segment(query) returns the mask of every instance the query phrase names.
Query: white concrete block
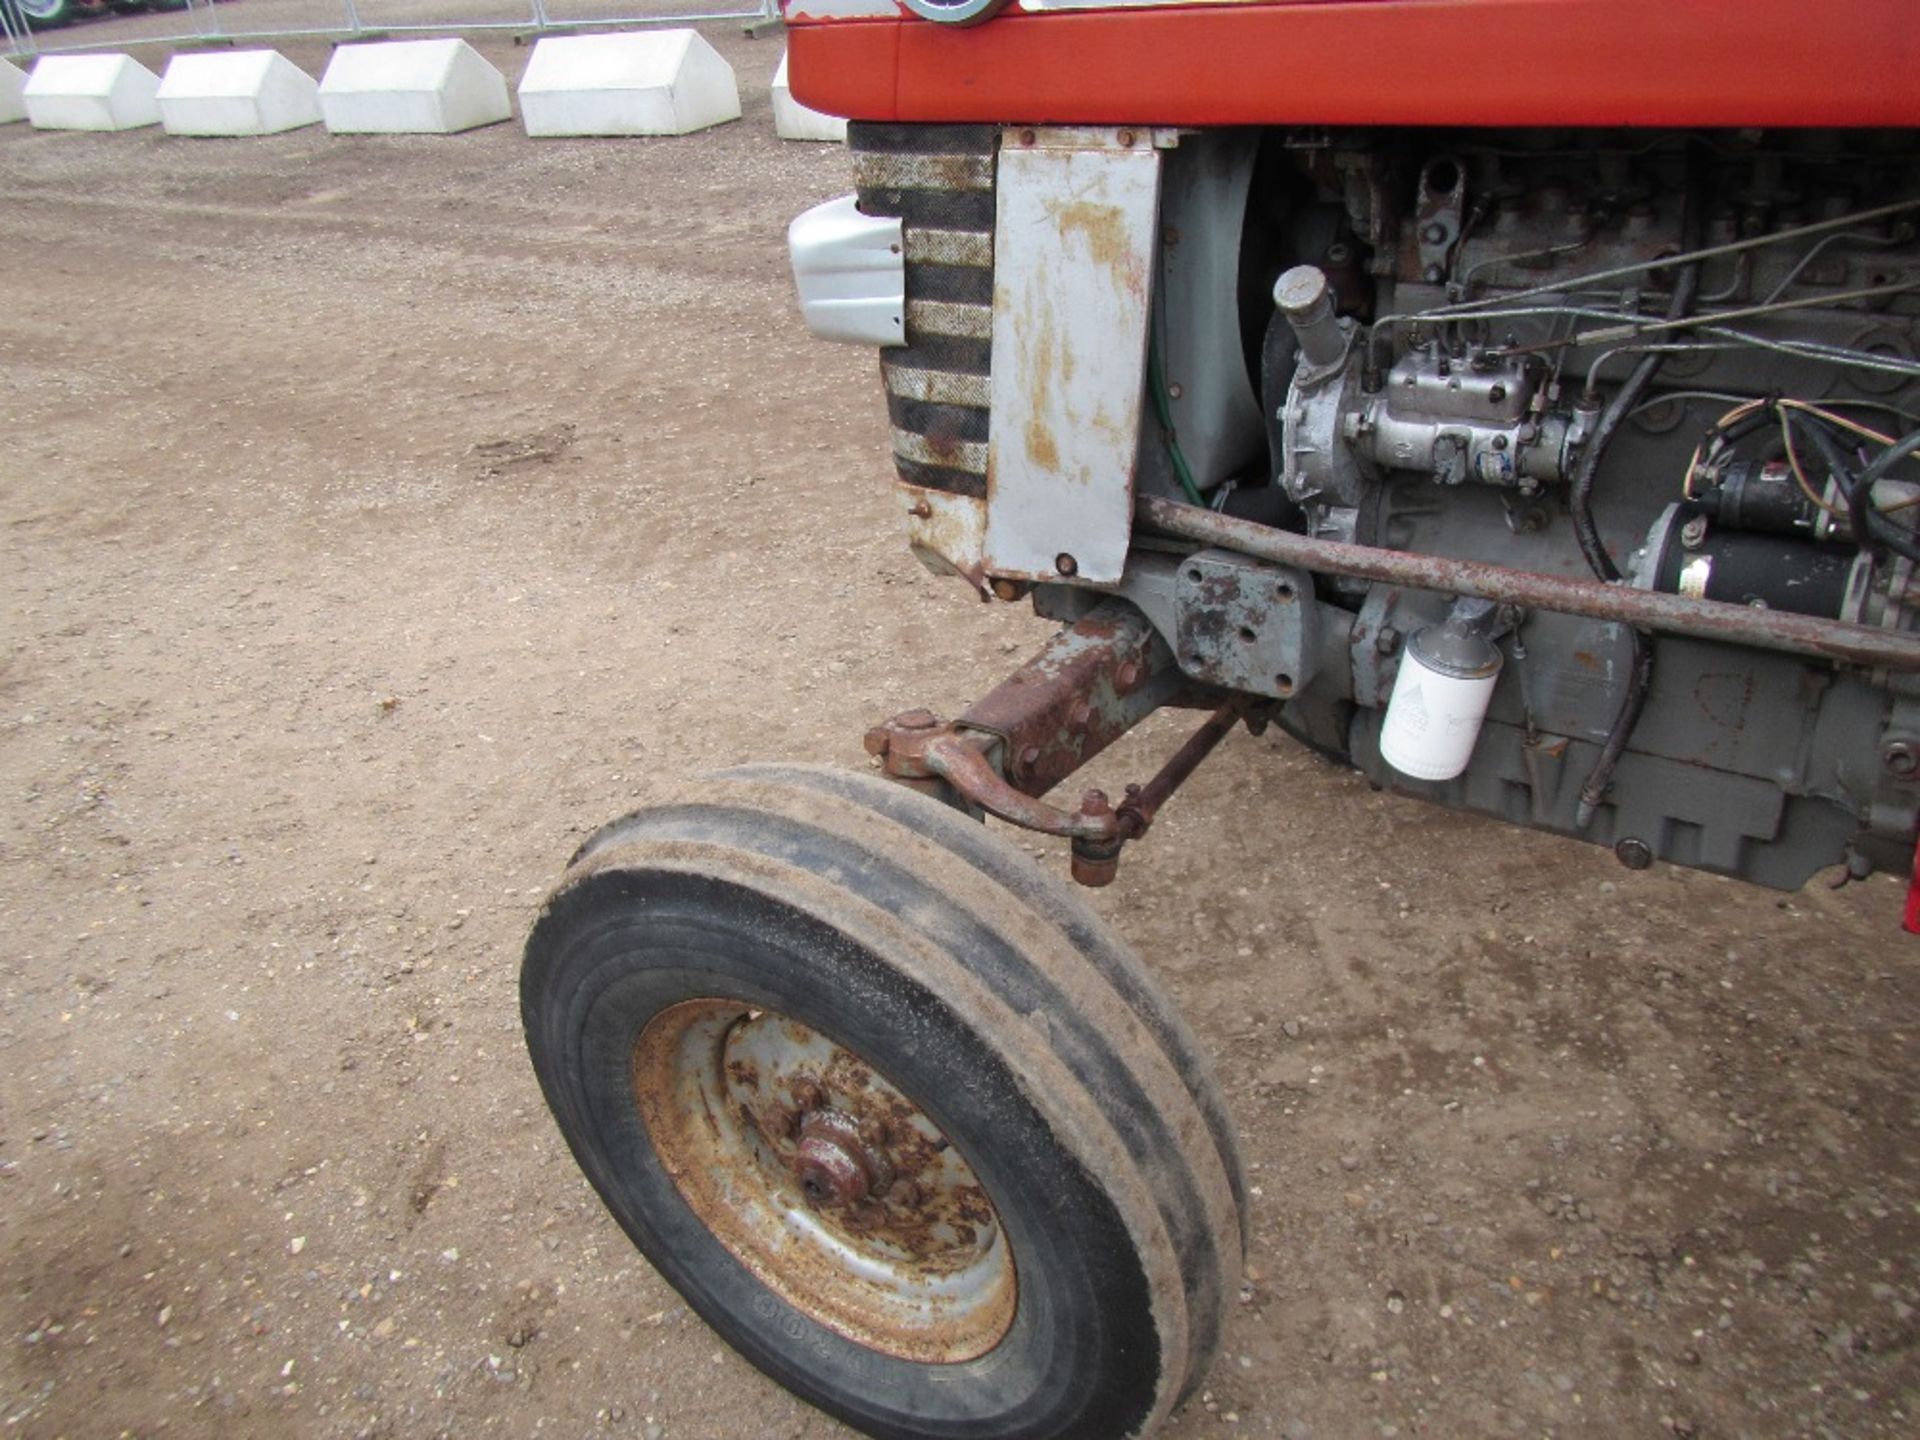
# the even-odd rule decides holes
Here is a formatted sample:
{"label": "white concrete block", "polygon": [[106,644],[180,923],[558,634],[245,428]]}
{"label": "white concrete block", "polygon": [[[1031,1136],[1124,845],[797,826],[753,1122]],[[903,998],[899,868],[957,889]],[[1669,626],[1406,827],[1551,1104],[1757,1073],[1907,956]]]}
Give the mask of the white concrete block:
{"label": "white concrete block", "polygon": [[640,33],[593,34],[542,39],[536,45],[518,90],[523,122],[528,136],[600,136],[681,135],[739,118],[742,106],[733,68],[692,28]]}
{"label": "white concrete block", "polygon": [[321,122],[317,82],[274,50],[253,50],[221,53],[176,54],[169,63],[158,92],[161,123],[168,134],[196,136],[253,136],[274,134]]}
{"label": "white concrete block", "polygon": [[0,58],[0,124],[26,120],[27,114],[23,93],[27,80],[25,73],[6,60]]}
{"label": "white concrete block", "polygon": [[125,54],[46,55],[37,64],[23,91],[29,121],[37,128],[61,130],[117,131],[157,124],[160,116],[156,97],[160,78]]}
{"label": "white concrete block", "polygon": [[511,104],[504,76],[462,39],[433,39],[348,45],[336,49],[318,88],[323,121],[331,133],[453,133],[510,119]]}
{"label": "white concrete block", "polygon": [[847,134],[846,118],[832,116],[803,105],[792,98],[788,83],[788,57],[784,51],[770,87],[776,132],[779,138],[792,141],[844,142]]}

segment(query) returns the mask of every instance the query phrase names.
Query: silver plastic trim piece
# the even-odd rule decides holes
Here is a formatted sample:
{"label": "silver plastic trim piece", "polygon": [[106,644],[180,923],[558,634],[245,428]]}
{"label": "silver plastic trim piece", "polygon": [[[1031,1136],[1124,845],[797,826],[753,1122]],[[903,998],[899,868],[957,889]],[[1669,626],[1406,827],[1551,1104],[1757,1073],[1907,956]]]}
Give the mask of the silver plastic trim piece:
{"label": "silver plastic trim piece", "polygon": [[855,196],[849,195],[814,207],[796,218],[788,227],[789,252],[803,318],[810,332],[821,339],[885,347],[906,345],[905,263],[902,223],[897,217],[867,216],[858,210]]}

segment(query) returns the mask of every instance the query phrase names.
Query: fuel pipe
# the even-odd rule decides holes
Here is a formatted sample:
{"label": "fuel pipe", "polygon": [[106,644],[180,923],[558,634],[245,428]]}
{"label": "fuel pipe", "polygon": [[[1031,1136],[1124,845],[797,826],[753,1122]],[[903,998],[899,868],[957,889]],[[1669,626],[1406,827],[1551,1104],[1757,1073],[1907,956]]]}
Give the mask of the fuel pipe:
{"label": "fuel pipe", "polygon": [[1474,596],[1512,605],[1875,668],[1920,671],[1920,635],[1821,618],[1545,574],[1483,563],[1313,538],[1154,496],[1141,496],[1135,506],[1139,520],[1163,533],[1315,572],[1347,576],[1446,594]]}

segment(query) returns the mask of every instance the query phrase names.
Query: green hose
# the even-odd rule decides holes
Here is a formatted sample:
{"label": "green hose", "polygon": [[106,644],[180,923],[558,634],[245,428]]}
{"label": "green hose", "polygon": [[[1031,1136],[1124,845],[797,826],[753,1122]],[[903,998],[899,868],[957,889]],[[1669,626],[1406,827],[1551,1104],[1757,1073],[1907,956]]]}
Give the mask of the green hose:
{"label": "green hose", "polygon": [[1190,468],[1179,446],[1170,409],[1170,401],[1162,374],[1156,335],[1150,326],[1147,360],[1149,386],[1171,462],[1187,499],[1194,505],[1203,506],[1205,502],[1195,482]]}

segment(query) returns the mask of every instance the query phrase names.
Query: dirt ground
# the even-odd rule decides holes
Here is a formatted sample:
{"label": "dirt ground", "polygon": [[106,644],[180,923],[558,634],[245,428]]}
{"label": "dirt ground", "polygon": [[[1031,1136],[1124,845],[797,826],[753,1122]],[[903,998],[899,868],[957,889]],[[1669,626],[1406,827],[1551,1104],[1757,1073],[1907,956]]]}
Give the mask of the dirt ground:
{"label": "dirt ground", "polygon": [[[776,143],[764,91],[778,46],[713,31],[743,79],[745,122],[682,141],[529,142],[511,125],[453,138],[210,141],[0,131],[0,1429],[18,1435],[825,1437],[846,1433],[763,1380],[719,1342],[632,1251],[577,1173],[543,1107],[517,1033],[517,952],[539,898],[582,833],[685,772],[763,757],[863,765],[863,727],[909,704],[954,711],[1040,641],[1042,623],[923,574],[898,537],[873,355],[808,340],[789,295],[782,227],[799,209],[850,187],[838,150]],[[1920,1170],[1914,1108],[1920,943],[1899,935],[1894,881],[1786,896],[1665,868],[1628,874],[1604,854],[1381,796],[1280,738],[1236,736],[1095,902],[1143,951],[1215,1053],[1255,1183],[1250,1281],[1207,1391],[1171,1436],[1907,1436],[1920,1403]],[[1110,781],[1150,768],[1192,721],[1153,723],[1099,767]]]}

